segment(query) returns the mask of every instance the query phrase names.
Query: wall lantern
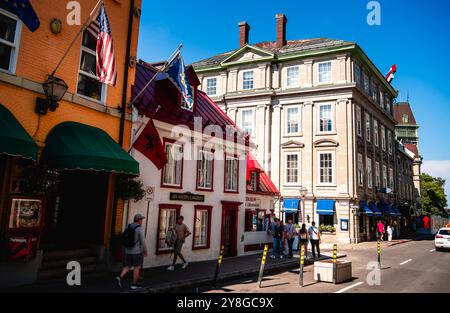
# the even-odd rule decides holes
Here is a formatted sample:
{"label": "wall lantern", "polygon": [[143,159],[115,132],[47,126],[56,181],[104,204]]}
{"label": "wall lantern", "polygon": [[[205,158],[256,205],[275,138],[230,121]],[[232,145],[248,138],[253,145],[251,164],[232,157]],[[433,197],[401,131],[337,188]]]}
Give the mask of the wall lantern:
{"label": "wall lantern", "polygon": [[57,34],[61,33],[62,29],[62,24],[61,20],[54,18],[50,23],[50,27],[51,31],[53,34]]}
{"label": "wall lantern", "polygon": [[42,84],[44,92],[47,99],[37,98],[35,112],[38,114],[45,115],[49,109],[53,113],[59,106],[58,102],[62,100],[68,89],[67,84],[61,79],[57,78],[53,76],[49,76],[46,82]]}

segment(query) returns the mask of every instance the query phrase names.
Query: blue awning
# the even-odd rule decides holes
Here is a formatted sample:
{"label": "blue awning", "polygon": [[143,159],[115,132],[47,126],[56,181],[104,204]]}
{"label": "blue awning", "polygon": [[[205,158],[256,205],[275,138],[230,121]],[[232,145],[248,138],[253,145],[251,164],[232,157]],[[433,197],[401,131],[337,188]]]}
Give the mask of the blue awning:
{"label": "blue awning", "polygon": [[367,203],[364,201],[360,201],[360,206],[363,210],[363,214],[365,214],[369,216],[373,216],[374,213],[372,211],[369,207]]}
{"label": "blue awning", "polygon": [[375,215],[382,215],[382,213],[377,206],[375,202],[373,202],[373,201],[369,203],[369,206],[371,210],[372,210]]}
{"label": "blue awning", "polygon": [[286,213],[298,213],[299,208],[300,200],[299,198],[291,198],[289,199],[284,199],[283,204],[283,208]]}
{"label": "blue awning", "polygon": [[381,201],[381,209],[384,215],[395,215],[394,211],[392,209],[392,205],[390,204],[388,204],[383,201]]}
{"label": "blue awning", "polygon": [[320,215],[334,215],[334,209],[335,201],[333,200],[318,200],[317,203],[317,213]]}
{"label": "blue awning", "polygon": [[393,206],[392,209],[394,213],[395,216],[400,216],[402,215],[397,207]]}

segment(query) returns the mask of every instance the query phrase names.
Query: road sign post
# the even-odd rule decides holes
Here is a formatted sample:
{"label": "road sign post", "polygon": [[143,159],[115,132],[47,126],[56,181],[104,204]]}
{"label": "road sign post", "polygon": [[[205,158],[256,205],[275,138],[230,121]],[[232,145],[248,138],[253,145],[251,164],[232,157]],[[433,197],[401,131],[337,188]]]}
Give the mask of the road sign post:
{"label": "road sign post", "polygon": [[216,268],[214,278],[214,286],[216,286],[218,276],[220,269],[222,263],[224,250],[224,246],[222,244],[220,251],[217,264],[216,263]]}
{"label": "road sign post", "polygon": [[332,258],[333,266],[333,283],[336,284],[337,282],[337,244],[334,244],[333,249],[333,260]]}
{"label": "road sign post", "polygon": [[261,288],[264,271],[266,261],[268,250],[268,245],[265,245],[263,255],[262,257],[260,269],[258,279],[258,287]]}
{"label": "road sign post", "polygon": [[301,245],[300,263],[299,283],[299,284],[302,288],[304,286],[303,282],[304,270],[305,252],[305,248],[304,245]]}

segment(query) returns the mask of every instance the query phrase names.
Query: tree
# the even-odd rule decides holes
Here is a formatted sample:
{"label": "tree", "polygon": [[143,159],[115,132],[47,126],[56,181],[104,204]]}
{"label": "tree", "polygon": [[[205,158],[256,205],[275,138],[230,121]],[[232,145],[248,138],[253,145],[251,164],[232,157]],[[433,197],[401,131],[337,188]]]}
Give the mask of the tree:
{"label": "tree", "polygon": [[444,187],[446,182],[446,180],[439,177],[433,177],[429,174],[423,173],[422,176],[422,183],[423,213],[431,215],[439,215],[444,217],[448,217],[448,214],[446,210],[447,206],[447,200]]}

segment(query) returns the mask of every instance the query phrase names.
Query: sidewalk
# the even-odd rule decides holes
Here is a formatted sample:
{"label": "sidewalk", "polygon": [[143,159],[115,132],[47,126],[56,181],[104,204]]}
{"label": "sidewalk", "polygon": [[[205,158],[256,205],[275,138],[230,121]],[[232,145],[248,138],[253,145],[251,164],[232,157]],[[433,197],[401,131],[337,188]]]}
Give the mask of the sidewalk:
{"label": "sidewalk", "polygon": [[[143,289],[138,292],[160,293],[167,292],[185,291],[191,289],[195,293],[195,288],[206,285],[212,285],[217,261],[208,261],[191,263],[187,269],[181,269],[181,265],[177,265],[176,270],[171,272],[166,270],[166,266],[162,267],[152,268],[144,270],[144,279],[142,283]],[[42,284],[38,284],[5,290],[0,290],[0,292],[20,292],[43,293],[49,292],[64,293],[128,293],[135,292],[128,289],[131,278],[130,273],[126,283],[124,283],[123,289],[118,287],[113,274],[109,273],[100,277],[95,277],[82,279],[82,286],[76,287],[70,287],[64,282]],[[246,276],[257,276],[260,268],[262,252],[257,254],[223,259],[222,266],[218,278],[218,282]],[[284,258],[275,260],[267,258],[265,269],[265,273],[282,270],[293,269],[299,267],[299,256],[297,252],[293,259]],[[331,258],[332,252],[324,249],[321,259],[327,259]],[[305,264],[309,265],[313,263],[312,255],[309,254]],[[341,252],[339,258],[346,257]]]}

